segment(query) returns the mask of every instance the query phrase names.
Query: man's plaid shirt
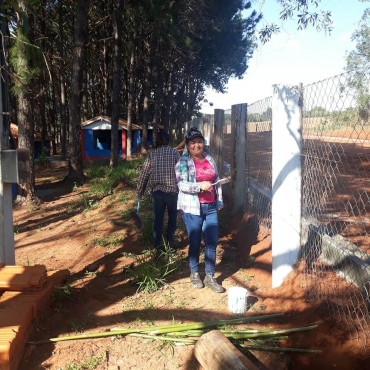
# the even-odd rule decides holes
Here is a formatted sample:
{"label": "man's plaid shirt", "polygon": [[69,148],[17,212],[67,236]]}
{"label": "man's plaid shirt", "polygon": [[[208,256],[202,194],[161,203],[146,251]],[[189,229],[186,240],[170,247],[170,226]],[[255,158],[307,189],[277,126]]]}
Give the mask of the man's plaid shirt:
{"label": "man's plaid shirt", "polygon": [[157,190],[168,193],[178,193],[178,188],[175,173],[175,166],[180,157],[179,151],[169,146],[162,146],[150,152],[145,161],[138,180],[137,191],[138,197],[151,194],[152,192]]}

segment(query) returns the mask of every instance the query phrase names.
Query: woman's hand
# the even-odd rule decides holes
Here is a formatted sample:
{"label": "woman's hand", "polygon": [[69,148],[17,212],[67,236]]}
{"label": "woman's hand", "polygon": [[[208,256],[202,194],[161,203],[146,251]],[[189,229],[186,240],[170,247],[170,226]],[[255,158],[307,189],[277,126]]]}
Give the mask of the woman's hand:
{"label": "woman's hand", "polygon": [[201,191],[205,191],[209,190],[212,186],[212,183],[209,181],[203,181],[202,183],[201,181],[200,187]]}

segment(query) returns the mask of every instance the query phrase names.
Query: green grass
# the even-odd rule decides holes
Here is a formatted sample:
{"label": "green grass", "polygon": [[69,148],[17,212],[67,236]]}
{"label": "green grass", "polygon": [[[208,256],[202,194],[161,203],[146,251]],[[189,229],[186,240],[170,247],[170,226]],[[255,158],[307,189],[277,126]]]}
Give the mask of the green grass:
{"label": "green grass", "polygon": [[92,239],[92,243],[97,246],[98,245],[104,247],[111,248],[115,248],[122,244],[124,239],[125,239],[125,234],[121,232],[115,232],[117,233],[109,234],[100,237],[96,237]]}
{"label": "green grass", "polygon": [[67,283],[63,285],[63,286],[55,288],[52,294],[53,299],[57,301],[58,300],[63,300],[67,298],[71,300],[72,300],[72,289],[70,285],[70,284]]}
{"label": "green grass", "polygon": [[181,261],[174,251],[170,249],[168,245],[165,245],[165,249],[159,257],[156,255],[154,250],[141,256],[136,257],[136,262],[134,267],[129,269],[127,272],[133,283],[138,286],[137,291],[142,291],[148,293],[155,292],[163,286],[167,284],[167,279],[169,275],[179,270],[181,265]]}
{"label": "green grass", "polygon": [[[63,369],[65,370],[92,370],[96,369],[99,365],[103,364],[104,358],[103,356],[93,356],[87,360],[79,362],[80,363],[72,363],[68,365]],[[57,369],[60,370],[64,370],[61,368]]]}
{"label": "green grass", "polygon": [[144,162],[145,158],[140,158],[133,161],[124,161],[120,162],[118,166],[114,168],[109,167],[108,165],[104,166],[95,166],[90,168],[85,172],[88,178],[90,183],[90,194],[97,195],[107,195],[112,194],[113,190],[115,186],[119,181],[123,181],[127,184],[134,186],[136,182],[139,175],[139,169],[143,162]]}
{"label": "green grass", "polygon": [[146,215],[145,216],[144,218],[142,214],[140,214],[140,218],[142,222],[142,227],[139,231],[139,240],[140,244],[144,245],[148,245],[152,244],[153,238],[152,230],[153,228],[154,217],[153,213],[150,213]]}
{"label": "green grass", "polygon": [[84,322],[77,322],[73,321],[69,323],[71,331],[74,331],[76,333],[82,333],[84,332],[85,324]]}

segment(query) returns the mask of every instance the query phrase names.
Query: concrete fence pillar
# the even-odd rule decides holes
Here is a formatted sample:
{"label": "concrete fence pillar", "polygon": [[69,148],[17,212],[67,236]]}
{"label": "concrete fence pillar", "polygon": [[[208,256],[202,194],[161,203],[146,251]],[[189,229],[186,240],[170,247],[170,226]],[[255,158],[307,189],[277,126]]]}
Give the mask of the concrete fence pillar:
{"label": "concrete fence pillar", "polygon": [[273,288],[280,286],[286,277],[293,269],[294,264],[298,261],[300,250],[301,191],[301,161],[302,139],[301,121],[302,105],[302,90],[301,86],[293,87],[282,85],[274,85],[272,101],[272,284]]}

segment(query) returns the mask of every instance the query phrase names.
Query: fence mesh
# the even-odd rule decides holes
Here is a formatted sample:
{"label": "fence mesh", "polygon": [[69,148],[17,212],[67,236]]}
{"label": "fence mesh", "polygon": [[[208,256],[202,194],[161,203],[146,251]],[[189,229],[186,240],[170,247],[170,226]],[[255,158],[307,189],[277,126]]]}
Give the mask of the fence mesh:
{"label": "fence mesh", "polygon": [[366,347],[370,333],[369,326],[369,294],[370,272],[369,264],[370,242],[370,131],[369,114],[370,102],[369,81],[362,76],[361,84],[357,74],[347,73],[306,86],[303,93],[303,133],[302,166],[302,230],[301,228],[303,258],[306,263],[304,281],[309,299],[313,301],[318,300],[323,304],[328,318],[335,316],[349,332],[351,337]]}
{"label": "fence mesh", "polygon": [[[335,318],[349,334],[353,338],[367,350],[370,334],[370,264],[370,79],[368,75],[353,72],[339,75],[304,87],[303,93],[302,146],[302,205],[301,236],[303,273],[302,281],[307,293],[307,299],[323,306],[327,318]],[[270,233],[271,227],[272,169],[272,97],[248,105],[246,145],[246,186],[245,211],[256,216],[256,226],[259,232]],[[232,155],[231,110],[224,110],[225,120],[223,130],[223,160],[225,164],[232,163]],[[224,165],[224,173],[228,169]]]}
{"label": "fence mesh", "polygon": [[272,173],[272,113],[271,104],[272,98],[270,98],[258,101],[248,106],[246,144],[246,195],[245,210],[249,213],[256,215],[255,224],[259,231],[266,234],[270,234],[271,224],[271,203]]}

